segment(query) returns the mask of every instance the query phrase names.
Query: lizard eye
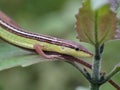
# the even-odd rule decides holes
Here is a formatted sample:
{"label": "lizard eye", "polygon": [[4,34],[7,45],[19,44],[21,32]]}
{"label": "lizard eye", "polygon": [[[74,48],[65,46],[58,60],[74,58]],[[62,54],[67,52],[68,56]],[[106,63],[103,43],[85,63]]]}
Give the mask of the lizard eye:
{"label": "lizard eye", "polygon": [[76,51],[79,51],[79,48],[75,48]]}

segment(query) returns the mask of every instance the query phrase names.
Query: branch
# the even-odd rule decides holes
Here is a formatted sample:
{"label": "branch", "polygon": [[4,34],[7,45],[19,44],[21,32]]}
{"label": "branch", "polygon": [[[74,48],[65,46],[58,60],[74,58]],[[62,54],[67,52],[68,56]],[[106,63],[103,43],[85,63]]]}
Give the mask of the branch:
{"label": "branch", "polygon": [[112,85],[118,90],[120,90],[120,86],[116,84],[113,80],[109,80],[108,82]]}
{"label": "branch", "polygon": [[84,76],[85,76],[88,81],[91,82],[91,78],[90,74],[85,68],[81,67],[79,63],[74,61],[75,62],[69,62],[69,61],[67,62],[71,64],[78,69],[83,75]]}
{"label": "branch", "polygon": [[115,66],[111,72],[104,77],[104,81],[101,83],[104,83],[108,81],[109,79],[110,81],[110,77],[111,78],[120,71],[120,64],[119,64]]}
{"label": "branch", "polygon": [[[61,57],[59,57],[68,61],[77,62],[85,66],[90,69],[92,69],[92,65],[88,63],[83,60],[82,60],[79,58],[78,58],[71,56],[58,53],[54,52],[45,52],[48,54],[52,54],[53,56],[53,54],[57,55],[61,55]],[[113,80],[110,79],[108,82],[118,90],[120,90],[120,86],[116,84]],[[104,73],[103,71],[102,73]]]}
{"label": "branch", "polygon": [[[64,59],[72,61],[75,61],[85,66],[90,69],[92,69],[92,65],[80,59],[70,56],[63,55],[62,57],[64,57]],[[120,90],[120,86],[115,83],[112,79],[108,80],[108,82],[118,90]],[[103,71],[102,73],[104,73]]]}

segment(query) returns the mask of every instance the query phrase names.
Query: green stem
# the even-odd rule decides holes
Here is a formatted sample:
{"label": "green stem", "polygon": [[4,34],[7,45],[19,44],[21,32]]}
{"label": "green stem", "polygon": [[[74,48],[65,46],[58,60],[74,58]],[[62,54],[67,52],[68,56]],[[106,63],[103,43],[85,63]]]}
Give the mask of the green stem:
{"label": "green stem", "polygon": [[98,85],[96,85],[92,84],[91,86],[91,90],[99,90],[100,86]]}
{"label": "green stem", "polygon": [[91,78],[89,73],[85,68],[81,67],[79,63],[77,62],[67,62],[71,64],[79,70],[86,79],[90,82],[91,82]]}
{"label": "green stem", "polygon": [[108,81],[109,79],[110,81],[110,77],[111,78],[116,74],[119,72],[120,72],[120,64],[116,65],[110,73],[105,76],[103,81],[100,83],[102,84]]}
{"label": "green stem", "polygon": [[101,61],[101,57],[99,47],[96,47],[95,50],[95,54],[96,52],[94,59],[92,70],[92,77],[93,81],[97,82],[98,81],[100,80],[100,73],[101,69],[100,71]]}
{"label": "green stem", "polygon": [[101,60],[100,49],[96,44],[95,51],[95,55],[92,69],[92,77],[91,90],[99,90],[100,87],[99,82],[100,78],[101,64]]}
{"label": "green stem", "polygon": [[95,54],[93,63],[92,68],[92,77],[91,90],[99,90],[100,87],[99,82],[100,78],[100,74],[101,68],[100,70],[101,66],[101,53],[99,52],[101,52],[99,44],[98,35],[99,31],[98,33],[98,27],[97,29],[98,23],[98,13],[96,10],[95,15],[95,28],[94,26],[95,32]]}

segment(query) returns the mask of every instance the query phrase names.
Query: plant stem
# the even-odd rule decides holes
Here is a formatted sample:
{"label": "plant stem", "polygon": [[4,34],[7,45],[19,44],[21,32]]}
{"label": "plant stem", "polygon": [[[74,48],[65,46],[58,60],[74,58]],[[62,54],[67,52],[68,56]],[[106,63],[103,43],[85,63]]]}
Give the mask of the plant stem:
{"label": "plant stem", "polygon": [[92,70],[92,79],[93,83],[91,83],[91,90],[99,90],[100,86],[98,83],[99,83],[100,78],[101,64],[101,58],[100,49],[98,45],[95,45],[95,53],[93,65]]}
{"label": "plant stem", "polygon": [[109,79],[110,81],[110,77],[111,78],[116,74],[119,72],[120,72],[120,64],[119,64],[115,66],[111,72],[104,77],[104,80],[100,83],[104,83],[108,81]]}
{"label": "plant stem", "polygon": [[91,78],[89,73],[85,68],[81,67],[79,63],[74,61],[75,62],[67,62],[71,64],[79,70],[86,79],[90,82],[91,82]]}
{"label": "plant stem", "polygon": [[91,86],[91,90],[99,90],[100,86],[98,85],[92,84]]}
{"label": "plant stem", "polygon": [[[85,61],[79,58],[77,58],[72,56],[65,55],[61,54],[61,57],[64,58],[65,60],[71,61],[69,62],[70,63],[70,62],[76,62],[78,63],[81,64],[87,67],[87,68],[92,69],[92,65],[87,62],[84,61]],[[117,90],[120,90],[120,86],[111,79],[108,81],[112,86],[114,86]],[[100,47],[100,54],[102,54],[103,51],[104,50],[104,46],[103,46],[104,44]],[[46,54],[56,54],[52,52],[50,52]],[[79,70],[79,68],[78,67],[76,67],[76,65],[72,64],[74,66]],[[104,72],[101,72],[104,73]],[[56,53],[57,54],[57,53]],[[58,54],[59,55],[59,54]]]}
{"label": "plant stem", "polygon": [[95,28],[94,26],[95,34],[94,32],[95,38],[95,54],[93,63],[92,68],[92,77],[91,90],[99,90],[100,87],[99,82],[100,78],[100,74],[101,68],[100,70],[101,66],[101,49],[99,45],[98,34],[99,33],[98,30],[98,11],[95,11],[95,23],[94,21],[95,25]]}
{"label": "plant stem", "polygon": [[101,57],[99,52],[100,52],[99,48],[97,46],[95,49],[95,55],[92,69],[93,73],[92,71],[92,79],[96,82],[100,80],[100,70],[101,60],[100,62]]}

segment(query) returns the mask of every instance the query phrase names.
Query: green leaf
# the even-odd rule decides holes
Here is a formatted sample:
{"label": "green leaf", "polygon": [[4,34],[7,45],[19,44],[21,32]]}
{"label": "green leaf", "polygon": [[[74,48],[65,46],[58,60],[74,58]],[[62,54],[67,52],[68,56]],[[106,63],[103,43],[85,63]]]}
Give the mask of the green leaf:
{"label": "green leaf", "polygon": [[107,41],[113,39],[115,35],[117,23],[117,19],[115,13],[110,10],[110,6],[107,2],[107,4],[104,4],[100,7],[96,9],[93,9],[91,2],[91,0],[86,0],[88,1],[84,2],[82,8],[80,8],[79,12],[76,16],[77,21],[76,22],[76,28],[78,36],[77,36],[79,40],[85,42],[93,44],[93,45],[97,43],[97,44],[101,45]]}
{"label": "green leaf", "polygon": [[46,61],[50,61],[50,60],[42,58],[41,56],[37,55],[34,53],[20,49],[9,44],[5,43],[0,43],[0,71],[3,70],[17,66],[23,66],[23,67],[27,66],[40,62]]}

